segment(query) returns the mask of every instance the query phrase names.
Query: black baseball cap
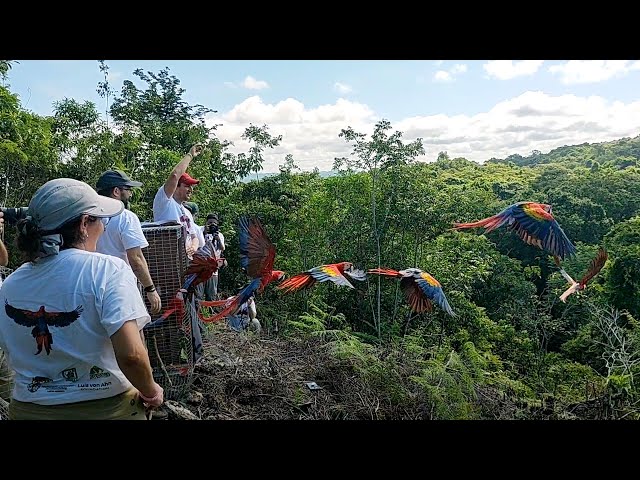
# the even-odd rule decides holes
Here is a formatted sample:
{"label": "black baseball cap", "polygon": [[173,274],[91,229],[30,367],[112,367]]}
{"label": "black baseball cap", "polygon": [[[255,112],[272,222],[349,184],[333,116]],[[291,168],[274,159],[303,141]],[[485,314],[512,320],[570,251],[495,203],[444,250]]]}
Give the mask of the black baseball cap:
{"label": "black baseball cap", "polygon": [[121,187],[125,186],[132,187],[139,187],[143,185],[141,182],[134,181],[124,172],[120,170],[108,170],[101,175],[96,184],[96,189],[98,192],[116,187]]}

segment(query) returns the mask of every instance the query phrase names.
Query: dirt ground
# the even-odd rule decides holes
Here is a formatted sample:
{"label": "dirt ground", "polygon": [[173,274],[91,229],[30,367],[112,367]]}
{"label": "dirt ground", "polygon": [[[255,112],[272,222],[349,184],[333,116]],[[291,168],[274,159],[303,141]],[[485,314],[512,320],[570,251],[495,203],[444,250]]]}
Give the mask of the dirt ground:
{"label": "dirt ground", "polygon": [[209,326],[209,332],[204,340],[205,352],[204,357],[195,367],[192,386],[189,395],[177,402],[167,402],[175,408],[164,408],[169,412],[168,419],[205,419],[210,420],[231,419],[235,420],[284,419],[292,420],[321,419],[374,418],[375,414],[367,411],[367,405],[345,407],[345,403],[349,403],[350,393],[358,390],[358,380],[332,358],[320,342],[290,340],[256,334],[250,331],[238,333],[221,324]]}
{"label": "dirt ground", "polygon": [[[299,340],[249,332],[236,333],[224,324],[211,325],[204,340],[205,350],[204,358],[196,365],[189,393],[176,401],[168,400],[157,419],[170,420],[427,420],[433,418],[427,401],[419,396],[410,404],[398,405],[380,395],[362,380],[347,362],[340,362],[329,353],[327,344],[317,339]],[[550,405],[534,408],[520,405],[494,389],[480,385],[476,390],[476,404],[480,419],[493,420],[592,419],[601,417],[593,400],[558,411]]]}

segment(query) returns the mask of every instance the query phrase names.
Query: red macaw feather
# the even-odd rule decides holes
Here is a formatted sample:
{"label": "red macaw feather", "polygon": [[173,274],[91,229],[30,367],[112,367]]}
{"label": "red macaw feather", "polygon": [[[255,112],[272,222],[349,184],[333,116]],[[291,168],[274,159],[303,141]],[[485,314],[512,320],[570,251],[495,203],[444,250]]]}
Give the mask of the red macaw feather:
{"label": "red macaw feather", "polygon": [[605,264],[608,258],[608,255],[605,249],[600,248],[595,258],[591,261],[590,266],[587,272],[584,276],[580,281],[579,284],[583,287],[594,277],[601,271]]}

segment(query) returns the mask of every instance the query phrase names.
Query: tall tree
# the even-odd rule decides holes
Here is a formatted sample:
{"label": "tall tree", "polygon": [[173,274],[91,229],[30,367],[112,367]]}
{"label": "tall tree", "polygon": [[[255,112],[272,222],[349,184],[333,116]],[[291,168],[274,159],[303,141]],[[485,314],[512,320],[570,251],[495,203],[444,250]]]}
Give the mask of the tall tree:
{"label": "tall tree", "polygon": [[[375,125],[374,131],[369,141],[366,140],[366,134],[356,132],[352,127],[341,130],[339,136],[349,143],[355,142],[350,158],[335,158],[333,168],[339,170],[344,166],[351,170],[363,170],[367,172],[371,181],[371,225],[376,247],[376,256],[378,267],[381,268],[381,240],[388,213],[384,212],[382,216],[377,212],[378,180],[380,172],[395,167],[413,163],[417,156],[424,154],[424,149],[421,137],[406,145],[401,141],[402,133],[397,131],[388,136],[387,131],[391,129],[391,123],[387,120],[383,119]],[[372,311],[373,321],[379,337],[381,333],[381,321],[380,317],[381,301],[381,279],[379,276],[377,288],[377,313]]]}

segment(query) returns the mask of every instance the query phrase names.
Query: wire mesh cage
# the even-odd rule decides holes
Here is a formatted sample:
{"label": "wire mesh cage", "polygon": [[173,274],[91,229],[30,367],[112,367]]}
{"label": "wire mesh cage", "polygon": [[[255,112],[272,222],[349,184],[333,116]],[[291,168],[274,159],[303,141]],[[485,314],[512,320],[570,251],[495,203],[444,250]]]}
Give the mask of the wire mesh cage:
{"label": "wire mesh cage", "polygon": [[[182,275],[188,264],[182,228],[179,224],[161,226],[142,224],[143,232],[150,246],[141,249],[148,264],[150,275],[162,300],[163,310],[157,317],[152,316],[152,322],[143,329],[155,381],[164,388],[165,399],[175,400],[186,394],[191,385],[195,363],[194,358],[192,327],[195,316],[195,309],[189,302],[185,302],[179,297],[182,284]],[[146,305],[150,311],[150,305],[139,283],[140,290]]]}
{"label": "wire mesh cage", "polygon": [[[10,400],[13,382],[12,381],[12,373],[9,369],[6,360],[4,352],[0,348],[0,420],[6,420],[8,417],[8,403]],[[0,277],[3,281],[14,270],[0,265]]]}

